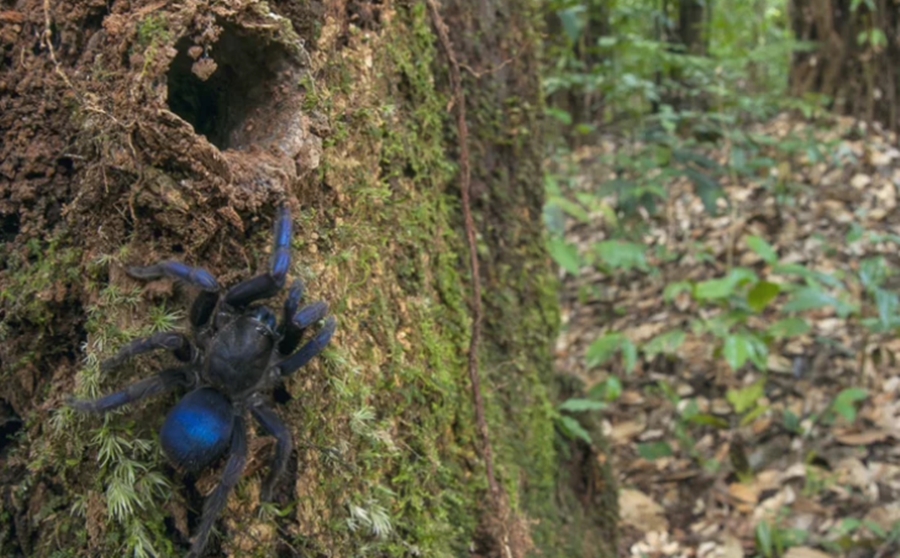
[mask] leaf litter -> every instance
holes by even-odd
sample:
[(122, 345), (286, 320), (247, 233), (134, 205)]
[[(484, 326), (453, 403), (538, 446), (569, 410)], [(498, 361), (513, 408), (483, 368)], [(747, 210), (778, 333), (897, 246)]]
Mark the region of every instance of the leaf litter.
[[(731, 207), (719, 200), (719, 215), (709, 215), (687, 178), (676, 178), (667, 183), (667, 197), (656, 213), (639, 212), (643, 253), (620, 266), (583, 265), (573, 256), (597, 253), (597, 244), (612, 239), (614, 196), (596, 197), (585, 212), (570, 210), (564, 237), (571, 247), (560, 273), (563, 328), (556, 349), (558, 368), (582, 379), (591, 394), (611, 378), (621, 381), (620, 393), (600, 411), (620, 489), (622, 556), (729, 558), (760, 555), (793, 558), (900, 556), (900, 464), (899, 341), (888, 328), (880, 332), (862, 322), (883, 305), (865, 301), (864, 286), (850, 278), (863, 276), (866, 259), (880, 257), (895, 270), (899, 264), (900, 214), (897, 209), (897, 191), (900, 186), (900, 156), (895, 135), (838, 117), (822, 127), (783, 114), (751, 131), (760, 138), (815, 137), (820, 144), (832, 146), (830, 158), (778, 153), (765, 181), (727, 176), (721, 182)], [(695, 293), (713, 291), (737, 267), (749, 268), (768, 283), (797, 285), (790, 294), (767, 285), (759, 295), (769, 298), (745, 324), (750, 329), (783, 328), (792, 334), (773, 338), (762, 358), (755, 361), (752, 343), (719, 344), (713, 331), (695, 327), (699, 320), (714, 320), (726, 313), (722, 308), (707, 304)], [(567, 196), (578, 198), (616, 176), (604, 157), (626, 145), (609, 137), (598, 145), (578, 149), (567, 162), (579, 170)], [(722, 165), (729, 161), (728, 145), (719, 145), (704, 154)], [(834, 280), (847, 287), (842, 291), (802, 288)], [(631, 343), (639, 349), (634, 363), (615, 352)], [(790, 195), (778, 201), (770, 185), (790, 184)], [(896, 291), (900, 281), (889, 275), (882, 283), (886, 292)], [(594, 344), (603, 336), (616, 336), (608, 343)], [(681, 282), (696, 287), (676, 291)]]

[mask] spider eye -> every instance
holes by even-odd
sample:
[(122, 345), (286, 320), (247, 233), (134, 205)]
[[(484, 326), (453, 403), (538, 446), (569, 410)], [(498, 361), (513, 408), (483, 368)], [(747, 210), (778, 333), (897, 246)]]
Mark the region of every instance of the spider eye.
[(273, 313), (265, 307), (258, 307), (252, 312), (252, 317), (262, 324), (257, 330), (260, 334), (270, 333), (274, 331), (276, 327), (276, 319)]

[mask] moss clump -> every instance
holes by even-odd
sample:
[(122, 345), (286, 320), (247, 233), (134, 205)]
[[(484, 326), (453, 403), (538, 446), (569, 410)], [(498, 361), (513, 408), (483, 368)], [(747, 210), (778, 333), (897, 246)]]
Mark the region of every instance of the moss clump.
[(152, 45), (165, 44), (169, 43), (171, 39), (169, 28), (168, 21), (165, 15), (160, 13), (156, 14), (151, 14), (146, 17), (138, 24), (136, 40), (139, 47), (146, 49)]
[(63, 302), (68, 292), (68, 286), (80, 279), (80, 266), (81, 250), (68, 245), (60, 234), (46, 243), (32, 238), (27, 243), (23, 251), (8, 254), (6, 258), (6, 269), (2, 272), (0, 295), (0, 303), (5, 311), (3, 322), (7, 324), (23, 320), (41, 327), (53, 318), (53, 304)]

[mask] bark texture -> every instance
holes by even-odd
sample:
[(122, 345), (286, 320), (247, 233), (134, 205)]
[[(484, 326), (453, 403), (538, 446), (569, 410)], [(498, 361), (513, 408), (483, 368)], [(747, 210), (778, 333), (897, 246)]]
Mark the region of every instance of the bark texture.
[(596, 448), (570, 443), (554, 431), (555, 404), (568, 393), (551, 367), (550, 348), (558, 326), (555, 286), (543, 249), (538, 16), (533, 0), (447, 1), (442, 10), (465, 75), (484, 312), (481, 375), (497, 476), (510, 507), (502, 518), (483, 504), (487, 490), (466, 372), (470, 285), (455, 168), (458, 144), (448, 107), (447, 73), (424, 2), (342, 0), (300, 1), (25, 1), (0, 3), (0, 496), (0, 556), (182, 555), (207, 492), (218, 482), (218, 469), (192, 479), (172, 469), (161, 457), (155, 432), (179, 394), (167, 395), (102, 418), (78, 416), (61, 405), (67, 395), (106, 393), (170, 364), (167, 355), (142, 356), (109, 376), (101, 374), (97, 364), (129, 339), (159, 329), (184, 327), (184, 313), (194, 293), (166, 280), (141, 285), (124, 275), (124, 266), (173, 257), (207, 268), (228, 286), (266, 266), (272, 214), (282, 200), (292, 206), (295, 226), (293, 277), (304, 278), (312, 298), (328, 299), (340, 325), (328, 352), (287, 381), (277, 410), (294, 434), (295, 448), (274, 509), (259, 506), (259, 486), (273, 450), (273, 439), (250, 432), (248, 471), (228, 503), (209, 554), (235, 556), (472, 555), (613, 556), (615, 541), (616, 493)]

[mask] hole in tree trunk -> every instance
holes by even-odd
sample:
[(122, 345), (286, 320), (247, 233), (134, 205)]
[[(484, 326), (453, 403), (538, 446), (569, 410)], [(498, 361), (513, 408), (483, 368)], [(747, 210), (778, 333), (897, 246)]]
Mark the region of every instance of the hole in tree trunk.
[(167, 78), (169, 108), (192, 125), (197, 133), (205, 136), (210, 142), (221, 150), (246, 147), (255, 135), (247, 120), (256, 110), (261, 110), (277, 96), (276, 89), (293, 72), (284, 72), (293, 64), (281, 46), (255, 36), (231, 24), (223, 24), (221, 34), (217, 42), (206, 48), (196, 45), (186, 36), (175, 45), (178, 53), (170, 66)]

